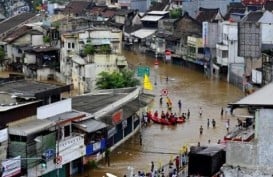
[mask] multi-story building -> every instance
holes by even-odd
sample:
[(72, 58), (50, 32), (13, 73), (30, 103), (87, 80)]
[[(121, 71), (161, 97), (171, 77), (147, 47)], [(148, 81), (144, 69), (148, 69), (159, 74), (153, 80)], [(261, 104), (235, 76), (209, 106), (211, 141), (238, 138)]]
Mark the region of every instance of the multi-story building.
[[(253, 12), (250, 12), (240, 21), (239, 26), (238, 48), (239, 56), (245, 57), (244, 74), (243, 78), (244, 80), (244, 86), (249, 83), (254, 82), (253, 81), (253, 70), (256, 74), (258, 69), (262, 68), (262, 61), (261, 59), (262, 55), (262, 51), (267, 50), (272, 48), (273, 39), (271, 35), (273, 29), (272, 28), (273, 16), (271, 12), (267, 11), (257, 11)], [(254, 81), (255, 85), (261, 83), (255, 83), (257, 81)]]
[[(88, 92), (94, 90), (96, 78), (97, 78), (99, 73), (103, 71), (110, 72), (116, 71), (123, 68), (127, 66), (127, 62), (125, 58), (121, 55), (122, 39), (122, 31), (117, 29), (96, 28), (92, 28), (88, 30), (66, 33), (62, 34), (61, 64), (60, 70), (64, 75), (66, 83), (72, 83), (76, 89), (78, 89), (81, 93)], [(89, 54), (84, 52), (86, 46), (90, 46), (92, 48)]]
[[(91, 161), (97, 161), (103, 158), (106, 149), (110, 150), (114, 149), (133, 135), (140, 129), (141, 119), (141, 113), (145, 110), (147, 105), (151, 103), (153, 96), (140, 93), (140, 87), (135, 88), (127, 88), (123, 89), (102, 91), (96, 94), (87, 94), (67, 99), (43, 106), (37, 107), (37, 114), (23, 119), (7, 123), (8, 130), (4, 129), (0, 131), (0, 141), (7, 141), (7, 131), (9, 136), (8, 153), (8, 157), (4, 157), (5, 154), (1, 154), (6, 163), (3, 163), (5, 175), (9, 175), (8, 165), (12, 164), (17, 175), (24, 175), (30, 177), (45, 176), (56, 176), (63, 177), (73, 175), (82, 172), (84, 165)], [(2, 144), (1, 149), (7, 147)]]
[[(254, 126), (248, 127), (248, 129), (255, 129), (255, 135), (253, 140), (249, 142), (236, 141), (232, 142), (228, 142), (226, 148), (226, 162), (221, 171), (225, 177), (232, 177), (236, 176), (245, 177), (263, 177), (272, 176), (273, 172), (273, 164), (272, 141), (272, 137), (268, 135), (272, 134), (272, 121), (273, 109), (272, 111), (273, 103), (271, 98), (272, 94), (273, 84), (271, 83), (248, 96), (234, 103), (231, 103), (230, 106), (234, 112), (241, 108), (242, 109), (248, 108), (254, 111), (255, 115), (252, 122), (255, 122)], [(247, 132), (245, 134), (241, 136), (247, 136)]]
[(240, 78), (243, 74), (244, 73), (243, 68), (244, 62), (244, 58), (238, 56), (238, 27), (237, 23), (230, 21), (226, 21), (222, 23), (221, 22), (221, 27), (222, 31), (220, 31), (220, 36), (221, 42), (217, 43), (216, 46), (216, 61), (222, 71), (227, 71), (227, 80), (228, 82), (232, 82), (236, 80), (237, 76)]

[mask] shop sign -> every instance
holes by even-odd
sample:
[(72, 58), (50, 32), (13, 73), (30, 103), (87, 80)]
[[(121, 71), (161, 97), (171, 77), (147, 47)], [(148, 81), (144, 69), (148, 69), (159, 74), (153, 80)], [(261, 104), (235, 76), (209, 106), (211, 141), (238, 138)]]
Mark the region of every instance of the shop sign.
[(112, 128), (108, 130), (108, 136), (107, 134), (108, 138), (114, 136), (117, 132), (116, 127), (112, 127)]
[(66, 140), (64, 140), (60, 142), (58, 142), (60, 143), (56, 145), (59, 146), (59, 151), (63, 151), (69, 148), (75, 147), (76, 146), (80, 146), (84, 144), (83, 139), (83, 138), (79, 136), (75, 136), (77, 137), (70, 138)]
[(123, 115), (123, 110), (121, 109), (117, 111), (112, 115), (112, 123), (115, 125), (120, 123), (122, 119)]
[(20, 156), (18, 156), (14, 158), (9, 160), (5, 161), (2, 162), (2, 177), (11, 177), (16, 175), (20, 173), (21, 173), (21, 161)]

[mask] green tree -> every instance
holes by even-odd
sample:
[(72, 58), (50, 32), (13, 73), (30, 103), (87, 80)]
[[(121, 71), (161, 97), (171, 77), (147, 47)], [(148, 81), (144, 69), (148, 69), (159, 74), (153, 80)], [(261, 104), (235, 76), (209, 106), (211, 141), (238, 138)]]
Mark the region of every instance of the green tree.
[(107, 54), (111, 53), (111, 47), (108, 45), (103, 45), (101, 46), (100, 47), (100, 53)]
[(53, 22), (52, 25), (52, 27), (55, 27), (56, 29), (60, 29), (59, 28), (61, 24), (58, 20), (57, 22)]
[(181, 17), (182, 15), (182, 9), (181, 8), (178, 8), (170, 10), (170, 17), (174, 19), (177, 18)]
[(95, 50), (94, 46), (90, 44), (86, 44), (84, 47), (83, 51), (84, 55), (91, 55), (95, 53)]
[(50, 37), (48, 36), (43, 36), (43, 42), (46, 43), (50, 43), (51, 41)]
[(133, 71), (128, 70), (124, 70), (120, 72), (115, 71), (112, 73), (106, 72), (102, 72), (98, 75), (100, 76), (96, 83), (97, 87), (100, 89), (111, 89), (120, 88), (133, 87), (137, 85), (139, 85), (139, 80), (135, 78), (134, 79), (134, 75)]
[(1, 46), (0, 49), (0, 65), (2, 65), (5, 57), (5, 52), (3, 48)]

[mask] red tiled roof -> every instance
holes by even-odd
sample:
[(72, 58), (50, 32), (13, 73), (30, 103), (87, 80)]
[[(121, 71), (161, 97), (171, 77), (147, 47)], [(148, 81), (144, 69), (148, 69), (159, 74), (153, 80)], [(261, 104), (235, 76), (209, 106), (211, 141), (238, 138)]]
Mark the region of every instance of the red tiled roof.
[(263, 4), (268, 0), (242, 0), (242, 3), (247, 6), (248, 5), (254, 5)]
[(116, 10), (108, 9), (106, 10), (103, 12), (102, 11), (102, 16), (108, 18), (110, 18), (114, 16), (116, 12)]
[(91, 2), (83, 1), (71, 1), (65, 8), (63, 12), (65, 14), (73, 14), (77, 16), (78, 15), (84, 14), (85, 12), (89, 7), (92, 3)]
[(4, 41), (9, 43), (15, 40), (24, 35), (30, 31), (32, 30), (32, 28), (27, 26), (23, 26), (14, 31), (9, 33), (4, 39)]
[(13, 29), (19, 25), (26, 22), (27, 21), (32, 18), (35, 17), (36, 14), (32, 13), (24, 13), (20, 14), (16, 16), (10, 18), (1, 22), (0, 25), (0, 34), (1, 34)]
[(106, 7), (102, 7), (94, 6), (96, 7), (92, 7), (89, 11), (89, 12), (92, 16), (92, 13), (94, 15), (98, 15), (102, 13), (102, 12), (106, 10)]

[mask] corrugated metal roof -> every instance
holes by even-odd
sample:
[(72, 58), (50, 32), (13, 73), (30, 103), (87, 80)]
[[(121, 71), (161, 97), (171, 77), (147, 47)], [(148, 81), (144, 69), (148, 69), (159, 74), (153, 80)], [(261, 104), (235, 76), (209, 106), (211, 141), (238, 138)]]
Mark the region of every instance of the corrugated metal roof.
[(164, 17), (162, 16), (148, 15), (146, 17), (145, 15), (142, 19), (141, 17), (141, 21), (158, 21)]
[(77, 56), (74, 57), (72, 57), (72, 61), (80, 65), (84, 65), (88, 63), (82, 58)]
[[(146, 94), (144, 94), (144, 93), (140, 95), (140, 97), (132, 101), (131, 101), (124, 105), (120, 107), (123, 111), (123, 117), (122, 119), (124, 120), (128, 118), (137, 112), (141, 107), (145, 107), (146, 106), (152, 102), (154, 98), (154, 95)], [(102, 121), (107, 124), (112, 125), (112, 116), (116, 111), (117, 110), (108, 113), (108, 115), (100, 118), (98, 119), (101, 121)]]
[(36, 14), (35, 13), (31, 13), (25, 12), (27, 13), (22, 13), (8, 19), (7, 19), (0, 23), (1, 28), (0, 29), (0, 34), (1, 34), (13, 29), (19, 25), (23, 23), (36, 16)]
[(156, 31), (157, 30), (147, 29), (142, 29), (138, 30), (130, 34), (138, 38), (142, 39), (147, 37), (155, 33)]
[(170, 13), (167, 11), (151, 11), (147, 13), (150, 15), (164, 15)]
[(106, 127), (108, 126), (107, 124), (97, 120), (93, 119), (88, 119), (90, 120), (87, 120), (79, 122), (72, 124), (74, 125), (78, 128), (84, 131), (89, 133), (94, 132), (101, 129)]
[(247, 96), (235, 103), (228, 104), (231, 106), (236, 108), (237, 107), (255, 106), (256, 107), (273, 107), (273, 83), (270, 83), (259, 90), (255, 92), (250, 95)]
[(52, 116), (53, 117), (48, 117), (47, 119), (51, 121), (57, 122), (68, 121), (72, 119), (79, 118), (77, 119), (83, 118), (81, 119), (88, 117), (92, 117), (92, 115), (84, 112), (80, 112), (76, 111), (73, 110), (73, 111), (66, 112)]
[(55, 84), (43, 82), (40, 82), (32, 80), (15, 80), (17, 81), (12, 81), (1, 84), (0, 85), (0, 91), (3, 92), (4, 92), (17, 95), (19, 97), (36, 97), (40, 94), (45, 94), (46, 92), (50, 92), (58, 89), (62, 91), (68, 91), (68, 86), (65, 86), (61, 84)]
[(37, 132), (40, 132), (41, 130), (45, 130), (55, 125), (55, 122), (47, 120), (33, 119), (34, 120), (29, 120), (25, 122), (18, 122), (18, 124), (16, 124), (16, 123), (9, 126), (9, 134), (13, 135), (26, 136), (33, 134)]
[(72, 108), (76, 110), (93, 114), (108, 105), (113, 103), (126, 96), (127, 95), (121, 94), (102, 94), (98, 95), (85, 95), (77, 96), (72, 98)]

